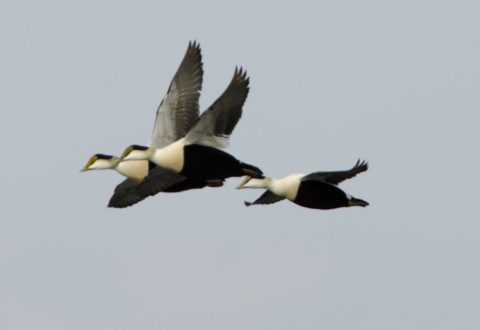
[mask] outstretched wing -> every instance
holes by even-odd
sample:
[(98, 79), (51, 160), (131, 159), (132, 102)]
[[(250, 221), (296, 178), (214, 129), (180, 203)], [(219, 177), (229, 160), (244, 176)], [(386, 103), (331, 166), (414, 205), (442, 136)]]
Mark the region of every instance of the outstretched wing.
[(139, 183), (129, 178), (123, 181), (118, 185), (117, 185), (111, 198), (108, 204), (108, 207), (117, 208), (123, 208), (128, 207), (137, 203), (148, 196), (142, 196), (136, 193), (136, 189)]
[(244, 202), (246, 206), (256, 205), (263, 204), (263, 205), (268, 204), (272, 204), (280, 201), (286, 198), (282, 197), (275, 194), (268, 190), (266, 190), (258, 199), (253, 202), (248, 202), (246, 201)]
[(163, 99), (157, 110), (155, 122), (150, 142), (150, 146), (157, 148), (163, 147), (185, 136), (192, 127), (198, 118), (199, 114), (199, 99), (202, 86), (203, 76), (203, 68), (201, 50), (199, 45), (195, 42), (190, 42), (185, 55), (178, 69), (171, 82), (167, 93)]
[(228, 139), (242, 115), (242, 109), (249, 92), (249, 79), (246, 72), (241, 68), (236, 68), (232, 79), (229, 85), (222, 95), (200, 116), (191, 130), (186, 134), (185, 144), (191, 144), (195, 143), (220, 148), (225, 148), (228, 144)]
[(137, 194), (145, 197), (154, 195), (171, 187), (174, 185), (187, 179), (188, 178), (174, 171), (160, 166), (157, 166), (150, 170), (148, 175), (144, 179), (138, 186), (136, 190)]
[(345, 180), (352, 178), (358, 174), (367, 171), (368, 167), (368, 163), (366, 161), (362, 161), (358, 160), (356, 164), (350, 170), (344, 171), (322, 172), (315, 172), (308, 175), (302, 178), (302, 181), (307, 181), (311, 180), (320, 181), (336, 185)]

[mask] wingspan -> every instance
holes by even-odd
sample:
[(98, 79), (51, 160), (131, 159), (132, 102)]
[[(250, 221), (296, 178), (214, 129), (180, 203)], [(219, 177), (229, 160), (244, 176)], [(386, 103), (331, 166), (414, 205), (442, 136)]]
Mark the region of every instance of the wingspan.
[(150, 142), (150, 145), (156, 148), (161, 148), (185, 136), (197, 120), (199, 115), (199, 99), (202, 86), (203, 76), (203, 68), (201, 50), (199, 45), (195, 42), (190, 42), (185, 55), (179, 67), (170, 84), (168, 91), (157, 110), (155, 122)]
[(249, 79), (246, 72), (241, 68), (236, 68), (232, 79), (229, 85), (222, 95), (200, 116), (194, 126), (187, 134), (185, 140), (186, 145), (195, 143), (220, 148), (225, 148), (228, 144), (228, 139), (242, 115), (242, 109), (249, 92)]
[(349, 170), (345, 171), (323, 172), (315, 172), (308, 175), (302, 178), (302, 181), (315, 180), (321, 181), (332, 184), (336, 185), (345, 180), (352, 178), (358, 174), (364, 172), (368, 170), (368, 164), (366, 161), (362, 161), (358, 160), (356, 164)]
[(282, 197), (275, 194), (268, 190), (266, 190), (258, 199), (253, 202), (248, 202), (246, 201), (244, 202), (246, 206), (257, 205), (263, 204), (261, 205), (272, 204), (278, 202), (286, 198)]

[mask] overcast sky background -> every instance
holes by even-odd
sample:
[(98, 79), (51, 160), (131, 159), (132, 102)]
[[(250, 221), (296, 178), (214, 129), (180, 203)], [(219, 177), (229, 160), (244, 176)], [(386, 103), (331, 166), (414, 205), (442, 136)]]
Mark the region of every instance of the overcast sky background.
[[(476, 329), (480, 328), (479, 148), (480, 64), (479, 1), (292, 1), (288, 4), (277, 1), (45, 1), (1, 1), (0, 6), (0, 135), (2, 141), (0, 247), (0, 326), (1, 330), (34, 329), (382, 329)], [(255, 199), (262, 191), (233, 189), (240, 179), (231, 179), (224, 188), (158, 195), (124, 211), (105, 208), (114, 186), (123, 179), (115, 172), (78, 173), (89, 157), (96, 152), (119, 154), (130, 143), (148, 143), (156, 109), (191, 40), (197, 40), (202, 45), (205, 75), (200, 109), (206, 109), (225, 89), (237, 64), (246, 68), (251, 78), (251, 91), (228, 151), (244, 161), (260, 166), (269, 176), (280, 177), (293, 172), (348, 169), (360, 158), (370, 161), (371, 170), (341, 185), (348, 193), (371, 202), (369, 207), (319, 211), (302, 208), (286, 201), (271, 206), (246, 208), (242, 201)]]

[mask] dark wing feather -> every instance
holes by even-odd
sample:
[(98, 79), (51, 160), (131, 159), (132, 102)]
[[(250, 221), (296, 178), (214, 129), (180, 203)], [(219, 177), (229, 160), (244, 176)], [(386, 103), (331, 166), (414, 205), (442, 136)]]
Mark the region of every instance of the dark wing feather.
[[(242, 115), (242, 109), (249, 92), (249, 79), (246, 72), (241, 68), (236, 68), (232, 79), (229, 85), (222, 95), (200, 116), (194, 126), (188, 133), (186, 137), (187, 143), (201, 143), (214, 137), (218, 137), (226, 139), (230, 136)], [(217, 145), (220, 147), (226, 146), (224, 145)]]
[(261, 204), (263, 205), (268, 204), (272, 204), (282, 200), (286, 197), (282, 197), (275, 194), (268, 190), (266, 190), (258, 199), (253, 202), (248, 202), (246, 201), (244, 202), (246, 206), (257, 205)]
[(356, 164), (349, 170), (345, 171), (323, 172), (315, 172), (308, 175), (302, 178), (302, 181), (307, 181), (312, 180), (321, 181), (332, 184), (336, 185), (345, 180), (352, 178), (358, 174), (367, 171), (368, 167), (368, 163), (366, 161), (362, 161), (358, 160)]
[(127, 178), (127, 179), (123, 181), (118, 185), (117, 185), (111, 198), (108, 204), (108, 207), (117, 208), (124, 208), (130, 206), (139, 202), (148, 196), (142, 196), (136, 193), (136, 189), (138, 185), (136, 181)]
[(175, 172), (175, 171), (161, 167), (162, 166), (157, 166), (150, 170), (148, 175), (144, 179), (138, 186), (136, 190), (139, 195), (147, 197), (148, 196), (152, 196), (171, 187), (177, 183), (182, 182), (188, 178)]
[(195, 42), (190, 42), (185, 55), (179, 67), (170, 84), (168, 91), (157, 110), (156, 119), (150, 143), (150, 145), (159, 148), (163, 147), (185, 136), (192, 127), (198, 118), (199, 114), (199, 99), (202, 86), (203, 76), (203, 68), (201, 50), (199, 45)]

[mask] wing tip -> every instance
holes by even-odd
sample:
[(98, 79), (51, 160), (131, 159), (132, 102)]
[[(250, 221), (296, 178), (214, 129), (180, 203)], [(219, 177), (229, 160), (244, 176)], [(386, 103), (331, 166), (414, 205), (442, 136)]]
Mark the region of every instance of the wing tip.
[(250, 77), (248, 75), (247, 71), (241, 66), (236, 66), (235, 69), (233, 77), (234, 82), (235, 81), (242, 82), (248, 87), (250, 81)]
[(187, 50), (194, 51), (201, 51), (200, 43), (196, 40), (194, 39), (189, 41)]
[(117, 201), (110, 200), (107, 205), (108, 208), (121, 209), (123, 209), (131, 206), (135, 204), (136, 203), (117, 203)]
[(182, 66), (183, 62), (188, 58), (192, 60), (196, 65), (195, 70), (198, 76), (197, 79), (200, 79), (200, 84), (202, 83), (203, 79), (203, 69), (202, 52), (200, 44), (195, 40), (191, 41), (189, 41), (188, 47), (185, 55), (180, 66)]
[(359, 170), (361, 172), (367, 171), (369, 169), (369, 165), (368, 161), (364, 160), (362, 160), (359, 158), (353, 168)]

